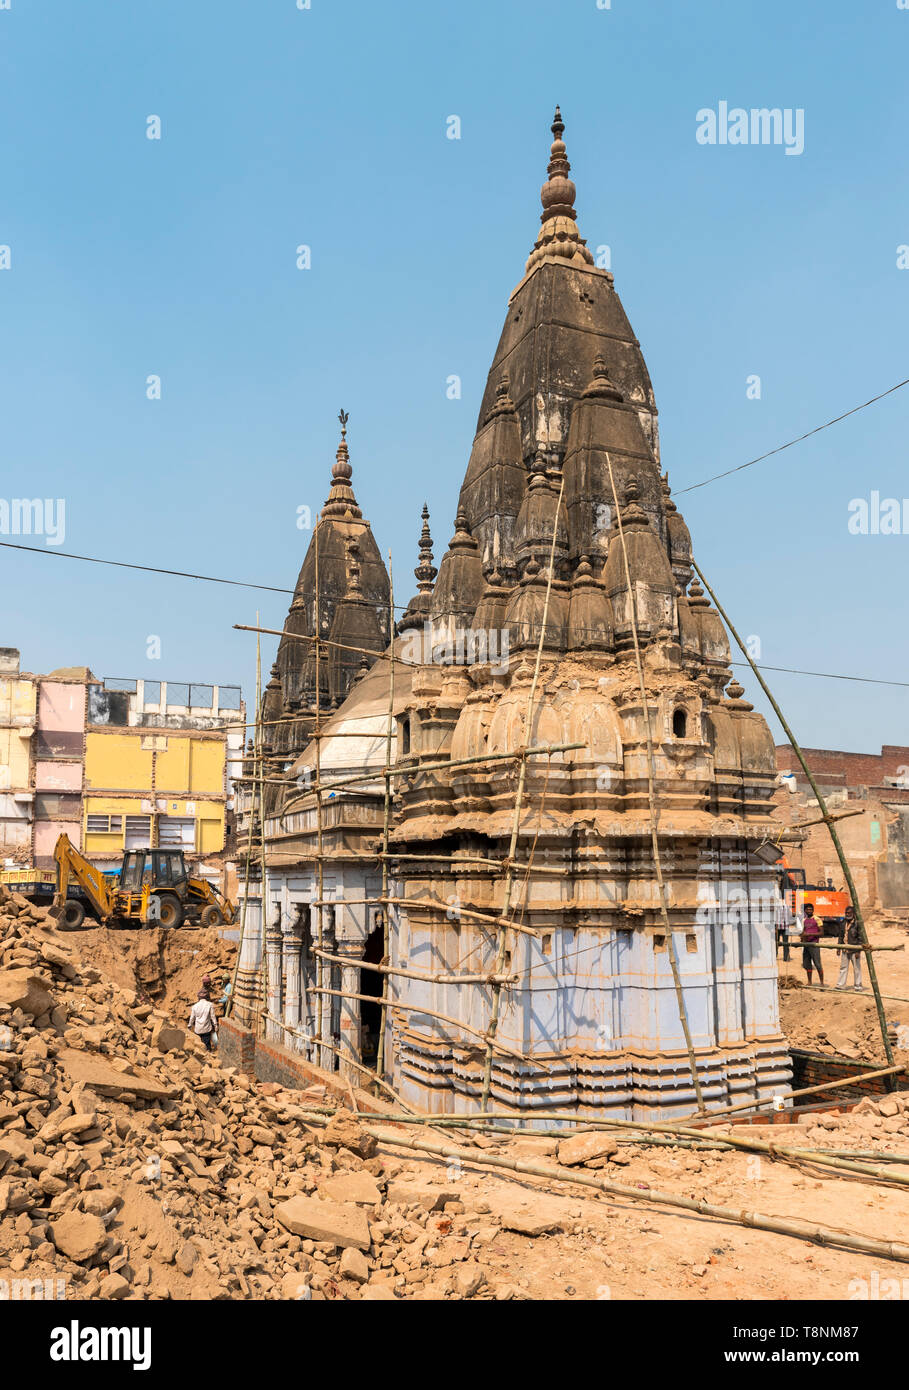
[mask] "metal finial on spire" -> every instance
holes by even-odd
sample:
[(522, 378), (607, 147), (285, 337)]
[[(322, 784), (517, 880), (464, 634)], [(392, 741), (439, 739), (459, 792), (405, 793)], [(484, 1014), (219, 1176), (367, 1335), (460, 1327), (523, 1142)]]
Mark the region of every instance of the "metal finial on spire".
[(349, 452), (346, 440), (347, 424), (350, 414), (342, 409), (338, 413), (338, 418), (341, 424), (341, 439), (336, 454), (336, 461), (332, 469), (332, 478), (336, 481), (348, 481), (352, 475), (352, 468), (349, 461)]
[(552, 132), (556, 139), (560, 139), (564, 131), (565, 127), (561, 117), (560, 106), (556, 105), (553, 121), (551, 128)]

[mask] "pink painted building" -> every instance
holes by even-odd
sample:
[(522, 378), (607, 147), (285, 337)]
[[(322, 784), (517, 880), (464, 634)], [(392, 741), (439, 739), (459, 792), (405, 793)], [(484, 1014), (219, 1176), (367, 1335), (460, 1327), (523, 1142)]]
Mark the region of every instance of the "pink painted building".
[(75, 846), (82, 848), (82, 785), (85, 739), (87, 681), (94, 679), (88, 670), (80, 670), (75, 680), (76, 672), (42, 678), (39, 684), (37, 725), (35, 744), (34, 861), (37, 867), (51, 867), (57, 837), (65, 832)]

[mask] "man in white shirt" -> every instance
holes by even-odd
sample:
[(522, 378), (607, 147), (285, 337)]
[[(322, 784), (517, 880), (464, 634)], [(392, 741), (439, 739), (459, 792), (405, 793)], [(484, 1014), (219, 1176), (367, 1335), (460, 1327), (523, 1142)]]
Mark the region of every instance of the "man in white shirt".
[(216, 1031), (217, 1020), (212, 1002), (204, 990), (199, 990), (196, 1003), (191, 1008), (189, 1018), (189, 1026), (199, 1037), (207, 1049), (211, 1050)]

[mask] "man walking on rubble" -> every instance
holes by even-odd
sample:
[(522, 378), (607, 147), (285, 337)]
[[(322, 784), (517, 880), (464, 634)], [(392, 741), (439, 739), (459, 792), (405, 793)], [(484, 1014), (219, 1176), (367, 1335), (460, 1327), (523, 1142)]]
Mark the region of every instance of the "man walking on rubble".
[(198, 993), (197, 1001), (191, 1008), (189, 1018), (189, 1026), (196, 1034), (204, 1044), (207, 1050), (211, 1050), (213, 1042), (216, 1038), (216, 1030), (217, 1022), (213, 1004), (205, 991), (200, 989)]
[[(854, 988), (861, 990), (863, 986), (861, 969), (862, 953), (857, 950), (850, 951), (844, 950), (840, 954), (840, 968), (836, 989), (846, 989), (850, 963), (852, 964)], [(858, 946), (862, 944), (859, 928), (854, 909), (850, 904), (845, 910), (845, 919), (838, 932), (838, 940), (841, 945)]]

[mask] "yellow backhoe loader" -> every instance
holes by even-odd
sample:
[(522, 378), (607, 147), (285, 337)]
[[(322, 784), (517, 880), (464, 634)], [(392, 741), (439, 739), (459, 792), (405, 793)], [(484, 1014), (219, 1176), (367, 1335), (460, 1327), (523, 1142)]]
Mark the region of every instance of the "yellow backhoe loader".
[(109, 876), (92, 865), (72, 844), (66, 834), (60, 834), (53, 853), (57, 866), (57, 880), (53, 911), (61, 925), (71, 928), (80, 927), (87, 913), (84, 902), (67, 896), (72, 881), (78, 885), (99, 923), (103, 925), (126, 926), (158, 925), (175, 928), (185, 923), (207, 925), (233, 922), (236, 915), (234, 905), (203, 879), (190, 877), (187, 873), (182, 849), (140, 849), (125, 851), (118, 876)]

